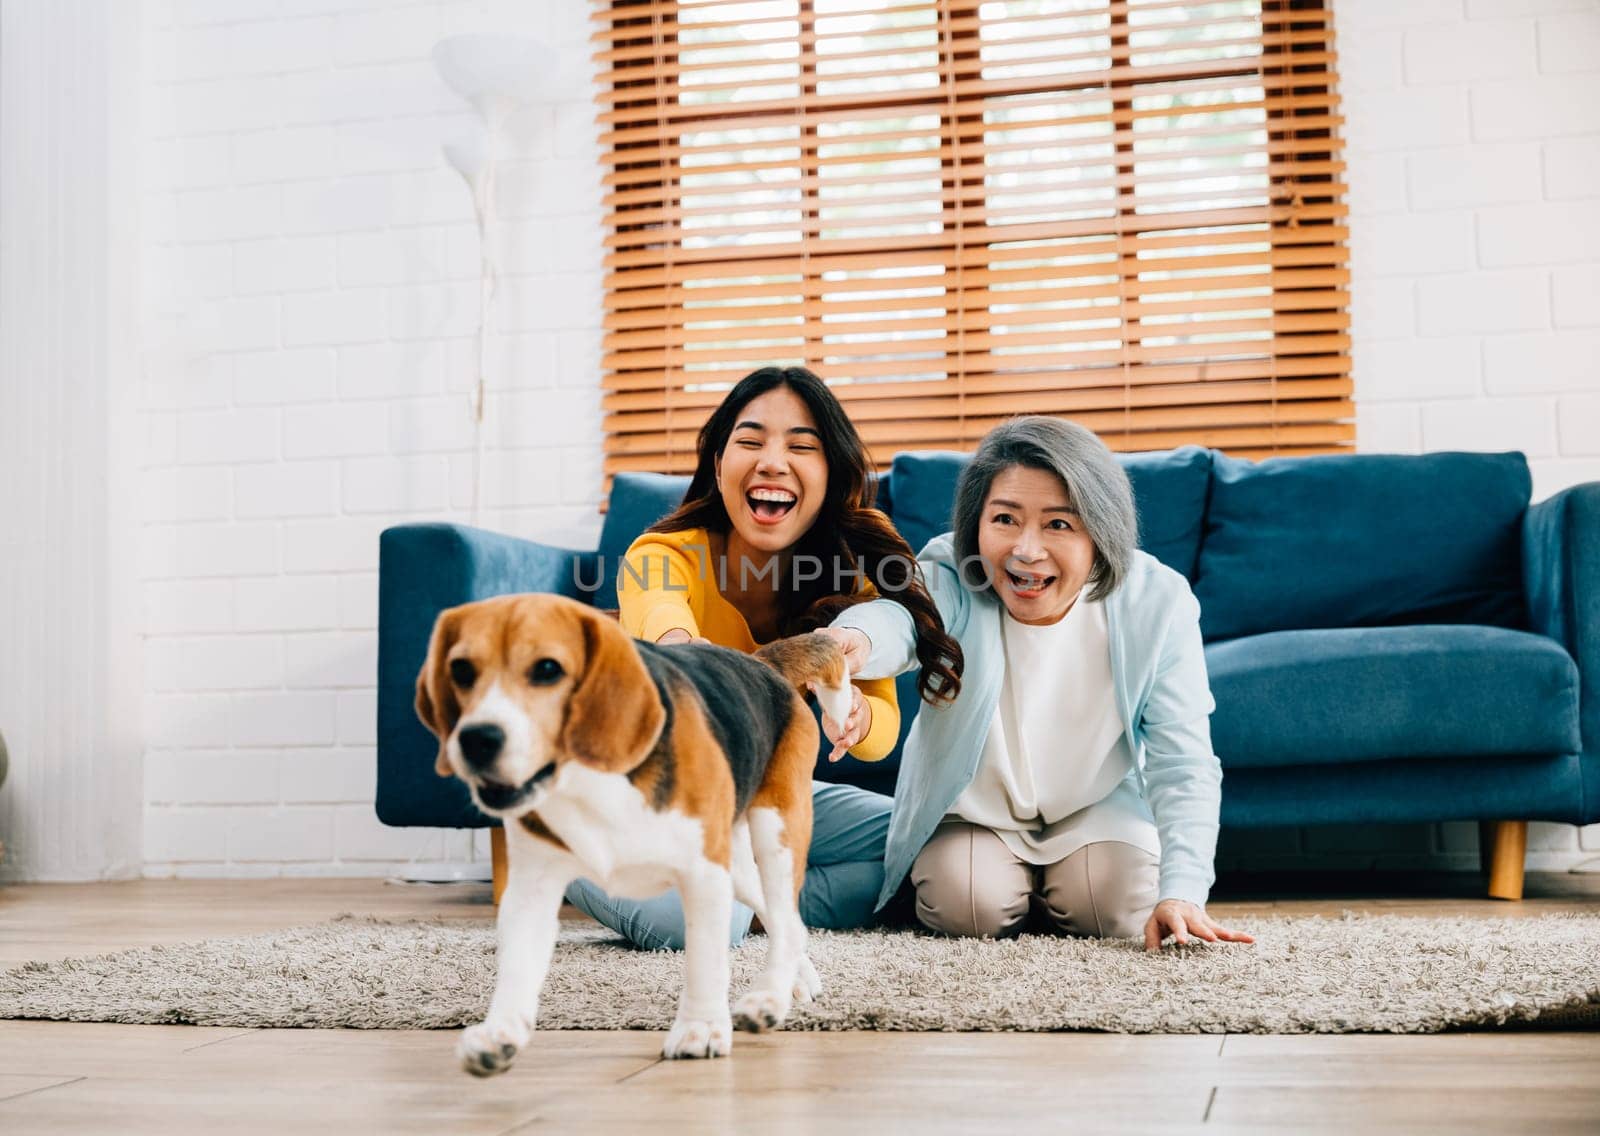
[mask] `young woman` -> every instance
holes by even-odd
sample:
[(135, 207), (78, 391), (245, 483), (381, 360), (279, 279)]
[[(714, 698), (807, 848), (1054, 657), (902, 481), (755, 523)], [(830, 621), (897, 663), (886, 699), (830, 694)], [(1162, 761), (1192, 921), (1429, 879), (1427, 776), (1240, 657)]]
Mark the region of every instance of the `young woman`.
[[(768, 367), (752, 372), (735, 386), (699, 432), (697, 466), (682, 505), (631, 544), (619, 574), (620, 619), (634, 637), (663, 644), (701, 639), (747, 652), (772, 639), (816, 629), (843, 608), (894, 588), (908, 627), (905, 651), (922, 670), (923, 691), (959, 690), (960, 651), (944, 630), (930, 595), (910, 577), (911, 551), (883, 514), (872, 507), (866, 450), (839, 402), (818, 377), (803, 368)], [(883, 880), (883, 851), (891, 800), (853, 786), (813, 782), (814, 825), (799, 913), (810, 927), (859, 927), (871, 919)], [(684, 935), (681, 900), (675, 891), (645, 902), (614, 899), (587, 881), (577, 881), (567, 893), (574, 905), (644, 948), (681, 949)], [(822, 719), (835, 761), (847, 751), (861, 760), (880, 760), (895, 747), (900, 721), (892, 678), (855, 683), (854, 705), (845, 722)], [(730, 938), (737, 944), (749, 929), (752, 912), (736, 903)], [(858, 648), (852, 669), (865, 660)]]
[[(1217, 925), (1206, 913), (1218, 826), (1221, 771), (1209, 739), (1210, 694), (1201, 643), (1198, 606), (1184, 578), (1136, 547), (1136, 517), (1129, 480), (1104, 444), (1087, 429), (1054, 418), (1024, 417), (1000, 425), (982, 441), (956, 487), (952, 532), (936, 538), (920, 553), (920, 566), (946, 625), (966, 653), (966, 685), (950, 704), (923, 708), (906, 742), (887, 845), (882, 905), (910, 872), (921, 922), (951, 936), (1016, 934), (1034, 909), (1056, 930), (1078, 936), (1142, 937), (1155, 950), (1166, 936), (1247, 942), (1250, 938)], [(906, 610), (886, 598), (842, 612), (832, 626), (869, 657), (862, 674), (892, 674), (909, 667), (913, 629)]]

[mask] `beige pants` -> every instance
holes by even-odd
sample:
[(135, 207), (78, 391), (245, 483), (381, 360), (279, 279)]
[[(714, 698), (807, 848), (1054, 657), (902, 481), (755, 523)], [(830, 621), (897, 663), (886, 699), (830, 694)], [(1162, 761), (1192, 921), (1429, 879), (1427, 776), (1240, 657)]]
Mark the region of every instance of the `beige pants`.
[(993, 830), (953, 820), (942, 824), (916, 860), (911, 871), (919, 920), (928, 928), (948, 935), (1000, 937), (1020, 933), (1032, 907), (1037, 906), (1055, 930), (1078, 937), (1139, 937), (1158, 897), (1158, 858), (1134, 845), (1117, 841), (1091, 842), (1057, 863), (1037, 867), (1017, 858)]

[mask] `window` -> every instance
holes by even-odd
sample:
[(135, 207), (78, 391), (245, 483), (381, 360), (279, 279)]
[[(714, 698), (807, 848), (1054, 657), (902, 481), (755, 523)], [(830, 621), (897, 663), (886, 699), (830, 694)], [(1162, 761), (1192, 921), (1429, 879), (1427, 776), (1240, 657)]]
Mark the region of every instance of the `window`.
[(1353, 444), (1338, 104), (1329, 11), (1305, 0), (1053, 0), (610, 0), (599, 13), (602, 141), (606, 148), (605, 471), (692, 469), (695, 432), (732, 382), (765, 363), (803, 363), (831, 382), (880, 465), (902, 448), (969, 448), (995, 423), (1023, 411), (1065, 415), (1095, 430), (1116, 450), (1158, 449), (1193, 442), (1244, 455), (1325, 452)]

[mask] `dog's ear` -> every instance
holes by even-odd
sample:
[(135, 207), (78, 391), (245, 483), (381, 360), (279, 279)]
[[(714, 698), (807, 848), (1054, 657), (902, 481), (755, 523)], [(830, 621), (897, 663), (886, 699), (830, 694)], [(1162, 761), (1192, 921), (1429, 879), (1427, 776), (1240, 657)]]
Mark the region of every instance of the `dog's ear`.
[(447, 760), (447, 740), (460, 715), (460, 708), (447, 668), (448, 655), (459, 634), (461, 619), (458, 609), (449, 609), (439, 615), (434, 625), (426, 658), (418, 675), (416, 686), (416, 711), (423, 724), (436, 735), (440, 743), (434, 769), (440, 777), (452, 776), (452, 771)]
[(584, 670), (567, 703), (562, 747), (592, 767), (610, 772), (629, 772), (645, 760), (666, 723), (666, 712), (655, 684), (632, 641), (620, 625), (587, 608), (579, 613), (585, 649)]

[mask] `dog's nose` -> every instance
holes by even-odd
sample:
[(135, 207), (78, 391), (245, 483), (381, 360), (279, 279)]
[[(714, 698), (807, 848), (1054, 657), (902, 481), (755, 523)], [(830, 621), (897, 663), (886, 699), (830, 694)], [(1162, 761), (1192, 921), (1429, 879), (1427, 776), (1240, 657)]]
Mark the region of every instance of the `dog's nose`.
[(505, 740), (504, 731), (497, 725), (490, 723), (479, 723), (464, 728), (459, 731), (458, 739), (463, 757), (469, 766), (481, 768), (493, 762), (503, 747)]

